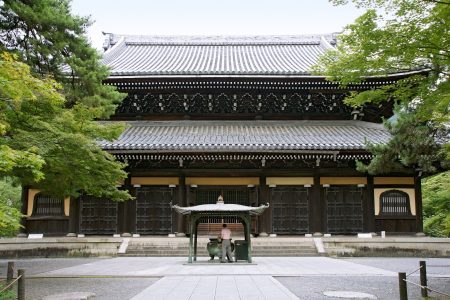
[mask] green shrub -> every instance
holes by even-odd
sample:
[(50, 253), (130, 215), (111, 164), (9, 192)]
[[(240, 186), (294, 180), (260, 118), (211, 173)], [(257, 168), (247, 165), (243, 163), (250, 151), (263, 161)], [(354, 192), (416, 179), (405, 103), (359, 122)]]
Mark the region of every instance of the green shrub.
[(5, 284), (0, 283), (0, 300), (13, 300), (17, 299), (15, 292), (11, 291), (13, 290), (8, 290), (1, 292), (5, 286)]
[(0, 181), (0, 237), (6, 237), (15, 236), (18, 232), (20, 228), (20, 222), (22, 215), (20, 212), (21, 200), (21, 189), (19, 186), (15, 186), (11, 178), (5, 178)]
[(447, 237), (450, 233), (450, 171), (447, 171), (428, 178), (424, 179), (422, 183), (423, 201), (424, 231), (427, 235), (435, 237)]

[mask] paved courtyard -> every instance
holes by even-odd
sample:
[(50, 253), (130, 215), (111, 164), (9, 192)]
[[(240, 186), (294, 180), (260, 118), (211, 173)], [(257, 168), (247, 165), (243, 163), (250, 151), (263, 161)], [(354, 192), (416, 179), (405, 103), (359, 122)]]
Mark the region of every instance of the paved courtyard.
[[(398, 299), (398, 285), (397, 272), (413, 272), (418, 266), (419, 258), (343, 258), (313, 257), (256, 257), (253, 264), (235, 263), (229, 264), (209, 263), (206, 258), (200, 258), (197, 263), (187, 265), (185, 257), (120, 257), (119, 258), (91, 259), (28, 259), (16, 260), (16, 268), (25, 268), (28, 276), (27, 285), (27, 299), (40, 299), (48, 295), (71, 292), (94, 292), (97, 299), (255, 299)], [(450, 259), (435, 259), (426, 259), (428, 268), (429, 286), (450, 294)], [(420, 299), (420, 290), (410, 284), (407, 289), (411, 299)], [(7, 260), (0, 260), (1, 277), (5, 276)], [(408, 278), (414, 282), (419, 282), (418, 273), (414, 273)], [(448, 299), (444, 295), (439, 298), (437, 294), (430, 294), (439, 299)], [(346, 298), (337, 298), (341, 295)]]

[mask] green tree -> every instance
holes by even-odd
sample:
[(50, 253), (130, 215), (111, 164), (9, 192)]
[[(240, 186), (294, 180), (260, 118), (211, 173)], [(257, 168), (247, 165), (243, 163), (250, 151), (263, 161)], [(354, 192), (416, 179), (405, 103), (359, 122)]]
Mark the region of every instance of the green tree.
[(90, 108), (94, 116), (106, 118), (114, 112), (116, 106), (124, 97), (116, 91), (114, 87), (102, 84), (102, 80), (106, 79), (108, 75), (108, 69), (100, 63), (100, 55), (92, 48), (86, 38), (86, 30), (91, 24), (89, 17), (81, 17), (73, 15), (70, 10), (70, 0), (3, 0), (3, 5), (0, 9), (0, 43), (6, 49), (18, 53), (20, 60), (29, 65), (33, 75), (52, 76), (58, 83), (62, 84), (66, 107), (71, 107), (80, 103)]
[[(369, 9), (352, 24), (347, 26), (339, 36), (336, 49), (330, 51), (320, 59), (315, 71), (324, 74), (331, 80), (339, 82), (344, 85), (360, 82), (369, 76), (384, 76), (392, 73), (417, 71), (416, 75), (376, 89), (352, 94), (346, 99), (346, 103), (356, 107), (369, 103), (382, 104), (386, 101), (392, 101), (398, 114), (402, 114), (395, 122), (391, 122), (388, 126), (392, 133), (397, 136), (394, 141), (386, 145), (368, 147), (375, 154), (375, 158), (367, 167), (359, 163), (359, 170), (377, 174), (387, 172), (392, 167), (412, 167), (431, 173), (436, 171), (438, 167), (446, 167), (450, 156), (448, 134), (448, 127), (443, 125), (449, 123), (450, 93), (449, 73), (450, 59), (450, 1), (401, 0), (353, 0), (357, 6)], [(443, 138), (432, 140), (427, 138), (426, 142), (413, 141), (414, 137), (408, 136), (415, 131), (422, 137), (427, 137), (427, 133)], [(349, 2), (344, 0), (334, 0), (335, 5)], [(415, 130), (405, 130), (409, 126), (414, 126)]]
[(9, 236), (14, 236), (20, 228), (20, 219), (21, 215), (20, 211), (21, 201), (20, 202), (21, 194), (21, 188), (13, 183), (11, 178), (5, 178), (0, 181), (0, 237)]
[(407, 171), (407, 168), (419, 168), (422, 172), (429, 173), (434, 173), (439, 169), (447, 166), (445, 154), (441, 146), (440, 141), (444, 140), (448, 135), (445, 125), (430, 121), (424, 123), (413, 114), (401, 112), (397, 114), (395, 121), (386, 121), (385, 125), (393, 137), (385, 144), (377, 144), (367, 143), (367, 148), (374, 156), (370, 164), (367, 165), (361, 162), (357, 162), (357, 169), (370, 174), (383, 174)]
[(31, 185), (42, 190), (46, 193), (61, 196), (77, 196), (80, 191), (97, 196), (104, 196), (117, 200), (130, 199), (130, 195), (124, 191), (118, 190), (116, 186), (127, 175), (123, 170), (125, 165), (115, 160), (113, 156), (103, 151), (98, 145), (98, 140), (111, 140), (118, 137), (124, 127), (123, 125), (102, 123), (95, 121), (109, 116), (123, 97), (114, 87), (103, 85), (102, 81), (108, 77), (108, 71), (100, 62), (100, 55), (89, 44), (85, 36), (86, 29), (90, 24), (89, 18), (76, 17), (70, 13), (70, 0), (5, 0), (0, 7), (0, 49), (13, 55), (3, 54), (0, 63), (0, 166), (0, 175), (18, 177), (23, 185)]
[[(9, 54), (4, 54), (0, 62), (0, 100), (1, 124), (4, 129), (0, 137), (0, 157), (8, 158), (8, 163), (2, 165), (0, 175), (17, 177), (25, 185), (32, 185), (39, 188), (48, 193), (60, 196), (77, 196), (80, 190), (96, 196), (106, 196), (116, 200), (125, 200), (130, 198), (127, 192), (121, 191), (116, 188), (116, 184), (126, 176), (123, 164), (115, 160), (113, 156), (101, 150), (97, 142), (100, 139), (111, 140), (118, 137), (123, 127), (119, 125), (106, 127), (99, 123), (92, 121), (93, 116), (92, 111), (84, 105), (76, 105), (71, 108), (65, 108), (65, 99), (58, 91), (59, 86), (55, 81), (48, 79), (37, 79), (30, 74), (30, 68), (23, 63), (17, 62)], [(29, 160), (20, 158), (30, 156)]]

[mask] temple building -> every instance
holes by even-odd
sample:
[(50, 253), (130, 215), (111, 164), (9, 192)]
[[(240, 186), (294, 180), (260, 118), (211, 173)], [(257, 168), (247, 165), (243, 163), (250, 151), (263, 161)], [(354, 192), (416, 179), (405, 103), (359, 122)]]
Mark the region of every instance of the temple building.
[[(58, 235), (73, 233), (98, 235), (131, 233), (145, 235), (189, 234), (188, 218), (173, 212), (173, 204), (182, 207), (215, 203), (221, 194), (225, 203), (253, 206), (269, 203), (269, 207), (263, 215), (251, 217), (251, 234), (303, 235), (309, 233), (354, 234), (361, 232), (415, 233), (422, 231), (422, 207), (420, 178), (415, 170), (373, 177), (355, 170), (356, 161), (368, 162), (373, 157), (366, 149), (366, 142), (386, 143), (391, 137), (381, 123), (383, 118), (391, 118), (393, 104), (387, 101), (381, 105), (367, 105), (358, 109), (347, 106), (342, 100), (352, 91), (362, 91), (390, 84), (415, 72), (404, 72), (376, 78), (371, 77), (360, 83), (342, 87), (310, 72), (319, 56), (336, 45), (335, 35), (289, 36), (138, 36), (109, 34), (104, 46), (103, 63), (111, 68), (111, 74), (104, 84), (112, 85), (127, 95), (109, 122), (123, 121), (129, 124), (121, 136), (114, 142), (101, 142), (102, 148), (128, 163), (128, 177), (121, 188), (129, 190), (136, 200), (119, 203), (84, 195), (77, 199), (51, 198), (30, 187), (26, 193), (26, 228), (30, 232)], [(224, 221), (235, 231), (244, 230), (238, 219), (231, 216), (224, 218), (204, 218), (199, 226), (199, 233), (217, 232)]]

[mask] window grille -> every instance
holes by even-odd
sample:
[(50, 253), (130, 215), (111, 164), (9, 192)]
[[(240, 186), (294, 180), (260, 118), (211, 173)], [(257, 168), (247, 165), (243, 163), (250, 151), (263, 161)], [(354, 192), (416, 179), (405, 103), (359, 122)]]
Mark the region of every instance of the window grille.
[(33, 216), (60, 216), (64, 214), (64, 199), (62, 198), (45, 195), (41, 193), (39, 193), (35, 196), (34, 201), (35, 201), (34, 206)]
[(380, 196), (380, 216), (411, 216), (410, 203), (408, 194), (404, 192), (397, 190), (388, 190), (390, 191), (383, 192)]

